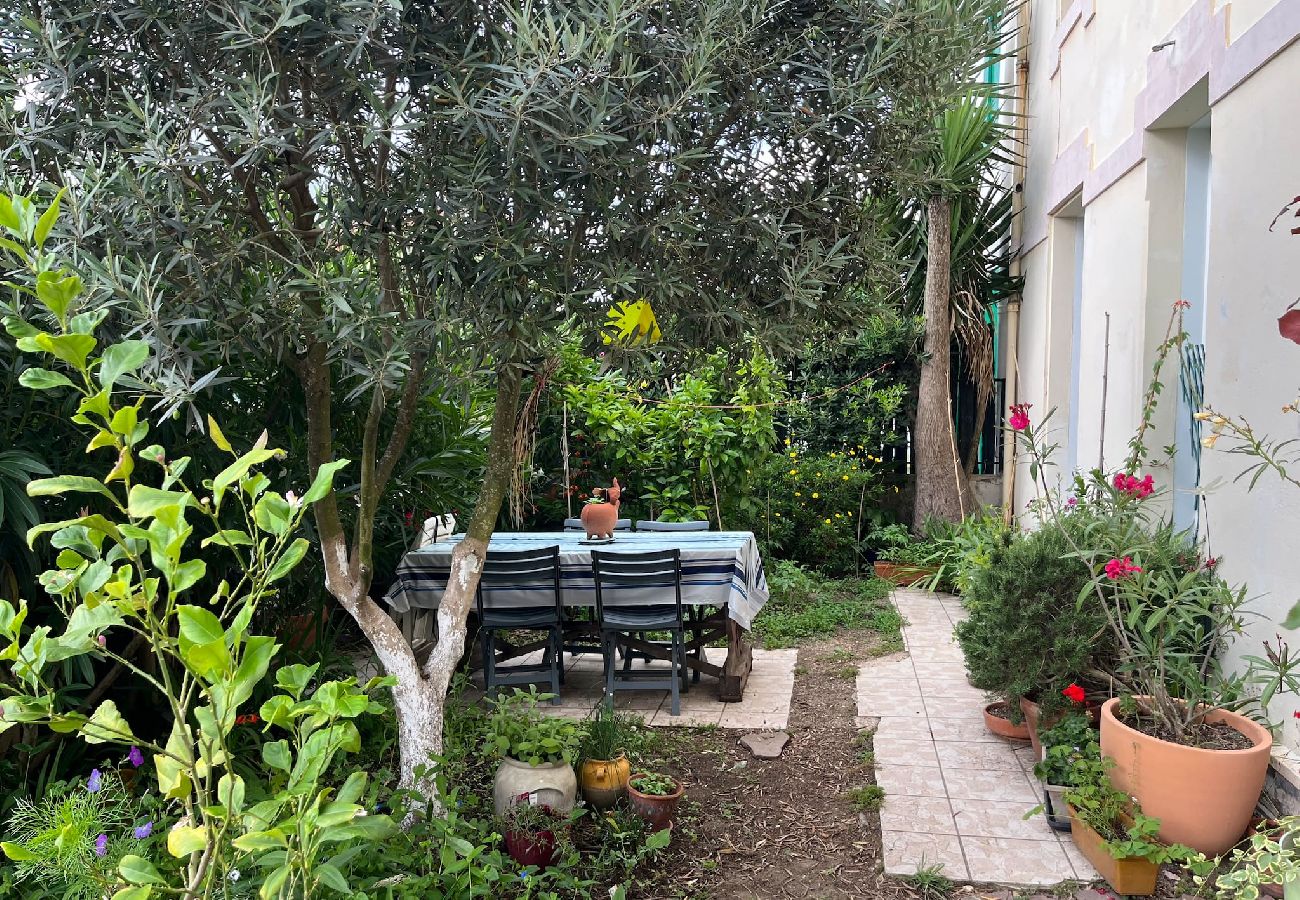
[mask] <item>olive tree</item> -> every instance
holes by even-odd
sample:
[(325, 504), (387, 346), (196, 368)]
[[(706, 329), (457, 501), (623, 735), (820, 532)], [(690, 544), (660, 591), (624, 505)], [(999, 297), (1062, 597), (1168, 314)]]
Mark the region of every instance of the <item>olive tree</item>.
[[(181, 399), (208, 362), (277, 361), (301, 383), (312, 469), (345, 455), (355, 459), (356, 504), (331, 491), (313, 506), (329, 590), (364, 631), (395, 684), (403, 782), (441, 748), (443, 699), (464, 644), (468, 611), (513, 467), (522, 391), (533, 389), (562, 334), (594, 338), (614, 302), (644, 299), (656, 313), (665, 338), (659, 349), (719, 346), (747, 333), (776, 348), (853, 321), (852, 286), (888, 255), (869, 222), (867, 196), (917, 151), (915, 122), (930, 121), (976, 65), (997, 0), (451, 0), (179, 0), (175, 2), (19, 0), (0, 16), (5, 62), (0, 139), (10, 176), (67, 186), (75, 220), (66, 233), (108, 303), (113, 297), (143, 325)], [(483, 372), (496, 391), (487, 468), (438, 613), (438, 643), (423, 662), (371, 596), (374, 517), (408, 442), (417, 405), (451, 363)], [(362, 417), (360, 446), (338, 447), (335, 421), (342, 414)]]

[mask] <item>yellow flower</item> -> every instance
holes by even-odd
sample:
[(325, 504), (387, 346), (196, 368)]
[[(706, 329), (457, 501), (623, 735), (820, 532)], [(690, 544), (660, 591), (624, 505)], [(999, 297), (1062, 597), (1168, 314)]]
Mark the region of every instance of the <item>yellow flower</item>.
[(798, 473), (797, 469), (791, 469), (788, 474), (791, 476), (796, 476)]
[(1205, 437), (1201, 441), (1202, 446), (1208, 449), (1212, 449), (1220, 436), (1220, 435), (1216, 433)]
[(799, 497), (802, 496), (801, 492), (796, 491), (794, 494), (795, 497)]
[(894, 487), (894, 491), (896, 494), (901, 492), (898, 486), (896, 486)]
[(850, 480), (848, 475), (847, 474), (842, 476), (842, 480), (846, 481)]
[(1194, 418), (1199, 421), (1204, 421), (1210, 419), (1212, 414), (1208, 411), (1203, 410), (1195, 413)]
[(819, 493), (815, 492), (811, 495), (813, 499), (819, 499)]
[(785, 438), (787, 439), (784, 439), (784, 445), (788, 447), (789, 445), (790, 447), (791, 442), (789, 438)]
[(843, 518), (843, 515), (840, 513), (836, 513), (835, 516), (835, 518)]
[(648, 381), (644, 381), (641, 381), (639, 386), (642, 390), (643, 389), (647, 388), (649, 385)]
[(852, 511), (849, 511), (847, 514), (848, 517), (852, 517), (853, 515)]
[(822, 473), (820, 472), (816, 472), (815, 477), (819, 477), (818, 478), (822, 477)]
[(779, 518), (783, 515), (779, 512), (775, 512), (775, 517)]
[(797, 458), (797, 452), (791, 451), (789, 455), (791, 459)]
[(825, 524), (831, 524), (831, 519), (827, 518), (823, 520)]

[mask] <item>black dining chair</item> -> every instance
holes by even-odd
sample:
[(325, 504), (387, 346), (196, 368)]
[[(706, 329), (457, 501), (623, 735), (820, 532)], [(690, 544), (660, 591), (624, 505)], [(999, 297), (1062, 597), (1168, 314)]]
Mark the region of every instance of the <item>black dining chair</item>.
[[(712, 524), (706, 520), (679, 521), (639, 520), (634, 524), (637, 532), (677, 533), (690, 532), (708, 532)], [(705, 616), (706, 608), (698, 605), (690, 605), (686, 607), (687, 625), (698, 631)], [(650, 656), (628, 649), (623, 649), (627, 659), (636, 659), (638, 656), (648, 660)], [(694, 655), (697, 661), (703, 661), (703, 646), (696, 648)], [(698, 683), (701, 676), (700, 668), (695, 668), (692, 673), (692, 681)]]
[[(672, 716), (680, 715), (680, 693), (687, 691), (685, 633), (681, 595), (681, 574), (680, 551), (674, 548), (660, 551), (625, 553), (594, 550), (592, 554), (597, 620), (602, 640), (607, 702), (612, 705), (617, 690), (670, 690)], [(657, 669), (619, 671), (614, 654), (622, 637), (648, 632), (665, 632), (669, 634), (670, 666), (667, 673)], [(663, 594), (671, 590), (671, 601), (647, 604), (629, 596), (633, 592), (643, 594), (648, 590)]]
[[(585, 527), (580, 518), (565, 518), (563, 525), (563, 530), (567, 532), (585, 532)], [(615, 525), (615, 532), (621, 532), (630, 531), (632, 526), (632, 519), (621, 518), (616, 520)]]
[[(559, 703), (560, 688), (564, 681), (563, 650), (564, 617), (558, 545), (544, 548), (514, 551), (488, 551), (476, 596), (483, 650), (485, 691), (490, 693), (502, 686), (548, 683), (553, 705)], [(521, 630), (545, 631), (547, 635), (542, 662), (498, 668), (496, 638), (498, 632)], [(552, 593), (553, 603), (522, 607), (504, 606), (493, 594), (506, 589)]]

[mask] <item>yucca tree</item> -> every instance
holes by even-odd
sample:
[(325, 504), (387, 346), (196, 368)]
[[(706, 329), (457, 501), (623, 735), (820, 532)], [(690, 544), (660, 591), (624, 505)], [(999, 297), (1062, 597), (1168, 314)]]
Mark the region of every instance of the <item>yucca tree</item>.
[[(976, 509), (968, 484), (993, 383), (993, 337), (985, 316), (990, 305), (1015, 286), (1007, 274), (1012, 196), (1005, 176), (1012, 126), (991, 101), (996, 97), (996, 88), (980, 91), (949, 108), (935, 119), (932, 148), (918, 163), (926, 190), (899, 204), (900, 246), (912, 265), (912, 277), (907, 279), (907, 304), (923, 313), (926, 321), (914, 433), (916, 480), (913, 522), (918, 527), (931, 517), (955, 522)], [(951, 399), (951, 349), (955, 339), (962, 352), (967, 377), (976, 389), (975, 437), (964, 461), (957, 443)]]

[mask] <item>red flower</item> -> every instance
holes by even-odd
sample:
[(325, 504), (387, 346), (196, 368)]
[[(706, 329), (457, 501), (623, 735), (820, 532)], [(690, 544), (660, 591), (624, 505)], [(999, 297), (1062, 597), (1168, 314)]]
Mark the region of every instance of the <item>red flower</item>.
[(1293, 712), (1293, 717), (1300, 719), (1300, 710), (1298, 710)]
[(253, 714), (244, 714), (236, 717), (235, 724), (237, 725), (254, 724), (260, 721), (259, 715)]
[(1073, 702), (1080, 704), (1085, 701), (1085, 690), (1076, 683), (1072, 683), (1061, 691), (1062, 695)]
[(1015, 404), (1011, 406), (1011, 415), (1008, 421), (1009, 426), (1016, 431), (1023, 431), (1029, 428), (1030, 422), (1028, 411), (1032, 406), (1032, 404)]
[(1185, 310), (1191, 308), (1192, 304), (1188, 301), (1184, 299), (1180, 299), (1174, 303), (1174, 309), (1180, 309)]
[(1126, 556), (1121, 559), (1113, 559), (1108, 562), (1105, 567), (1105, 573), (1108, 578), (1112, 580), (1119, 580), (1132, 574), (1144, 571), (1140, 566), (1134, 565), (1130, 557)]

